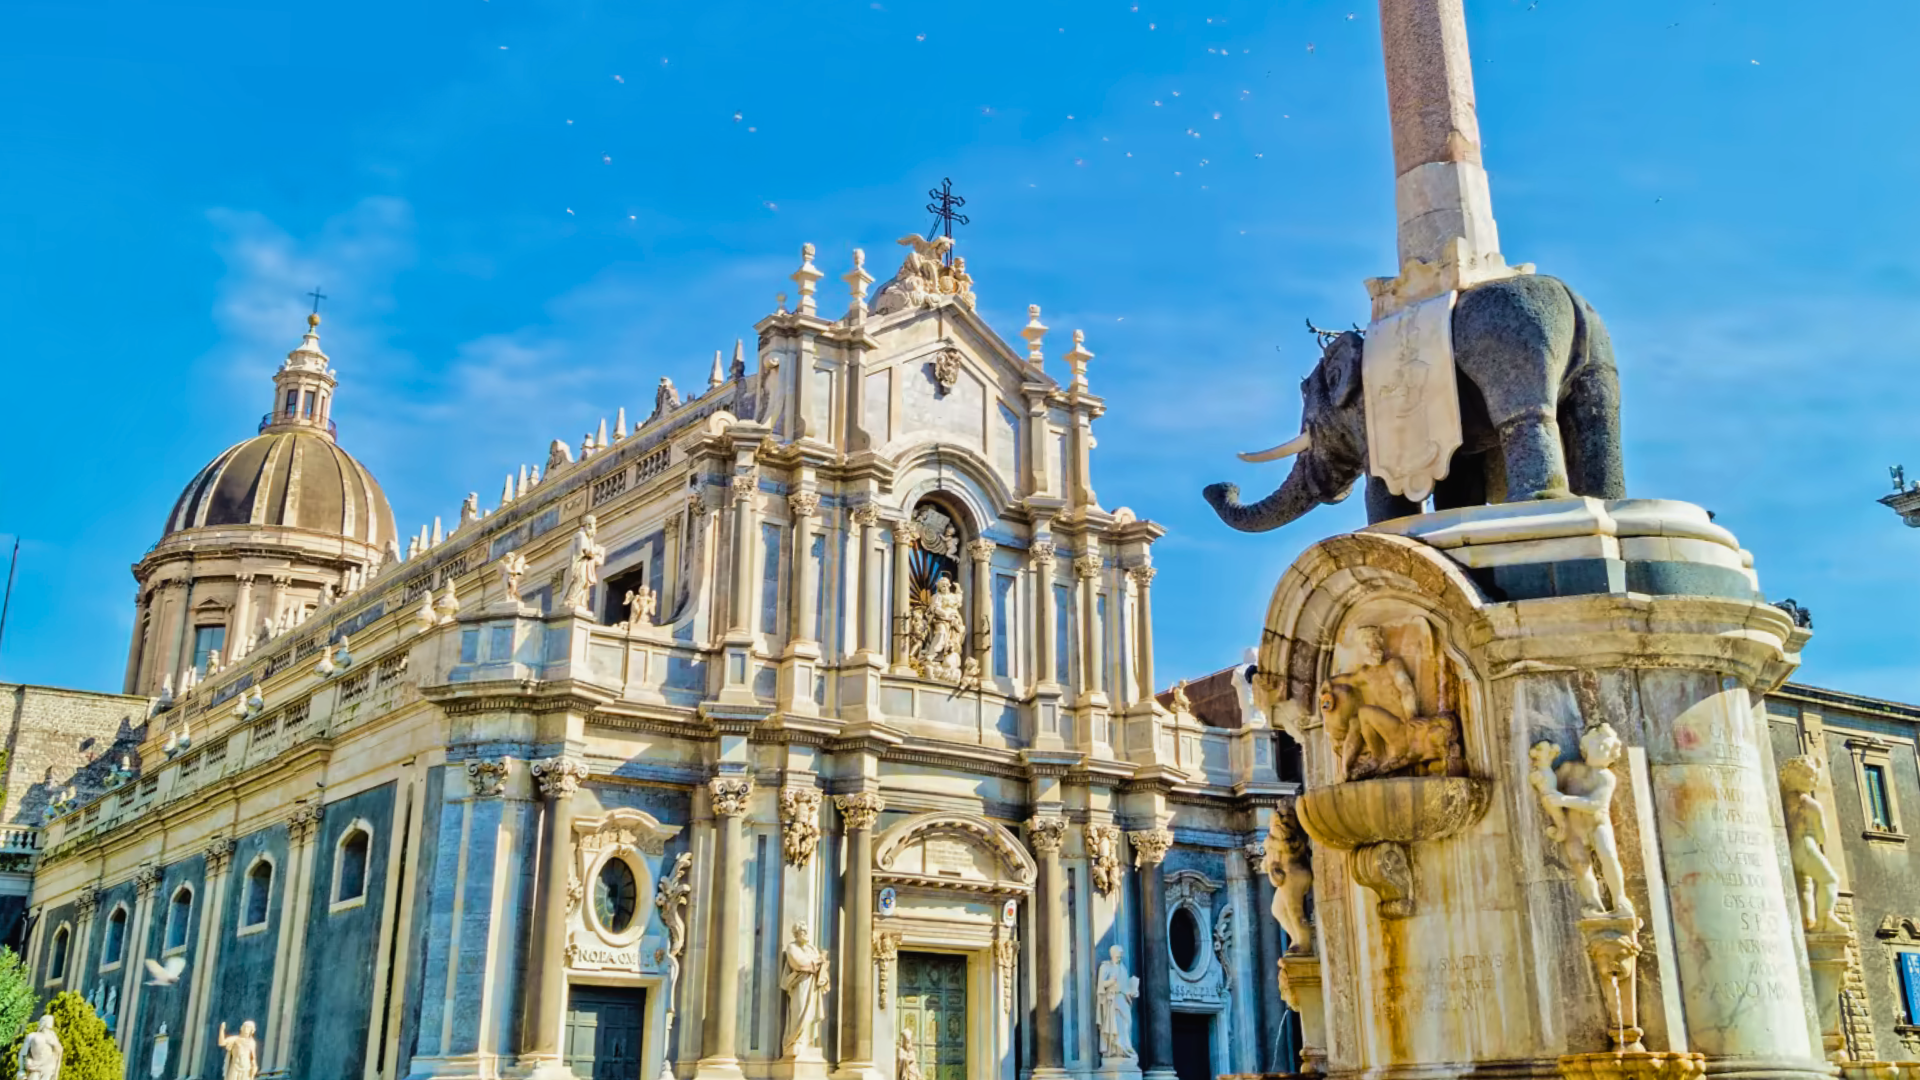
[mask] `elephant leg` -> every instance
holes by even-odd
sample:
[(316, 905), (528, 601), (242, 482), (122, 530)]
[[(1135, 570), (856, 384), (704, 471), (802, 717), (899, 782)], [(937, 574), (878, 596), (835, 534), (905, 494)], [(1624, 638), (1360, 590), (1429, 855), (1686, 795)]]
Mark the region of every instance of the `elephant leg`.
[(1589, 363), (1568, 382), (1559, 415), (1560, 438), (1565, 448), (1570, 488), (1573, 494), (1610, 500), (1626, 498), (1619, 418), (1619, 391), (1616, 371), (1611, 364)]
[(1369, 525), (1422, 513), (1422, 505), (1402, 496), (1392, 495), (1383, 479), (1369, 475), (1366, 482), (1366, 505)]
[(1487, 504), (1489, 500), (1486, 482), (1486, 455), (1461, 451), (1455, 453), (1448, 476), (1436, 483), (1433, 496), (1435, 511)]
[(1559, 429), (1552, 408), (1541, 406), (1524, 410), (1506, 421), (1501, 427), (1508, 501), (1524, 501), (1567, 497), (1571, 494)]

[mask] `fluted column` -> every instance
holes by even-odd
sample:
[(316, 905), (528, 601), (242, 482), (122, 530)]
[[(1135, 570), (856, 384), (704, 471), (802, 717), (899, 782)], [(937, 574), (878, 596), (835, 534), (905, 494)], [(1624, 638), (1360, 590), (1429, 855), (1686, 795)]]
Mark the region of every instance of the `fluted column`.
[(1064, 1044), (1065, 985), (1070, 943), (1067, 939), (1068, 920), (1064, 901), (1060, 852), (1066, 829), (1066, 819), (1054, 811), (1035, 815), (1027, 821), (1028, 838), (1038, 857), (1035, 918), (1036, 950), (1038, 957), (1038, 1012), (1036, 1028), (1036, 1071), (1062, 1071), (1065, 1065)]
[(834, 1076), (865, 1075), (873, 1070), (873, 968), (872, 945), (873, 916), (872, 831), (885, 802), (877, 792), (860, 792), (835, 797), (835, 803), (841, 813), (846, 837), (846, 856), (843, 894), (846, 912), (842, 982), (839, 1065)]
[(792, 618), (788, 636), (790, 644), (815, 640), (814, 626), (817, 620), (818, 576), (820, 571), (812, 559), (811, 551), (819, 496), (815, 491), (802, 490), (788, 496), (793, 526), (791, 560), (793, 569), (790, 578), (794, 592), (789, 605)]
[[(153, 922), (153, 910), (162, 876), (160, 868), (155, 863), (143, 863), (135, 872), (136, 896), (134, 910), (127, 924), (128, 938), (123, 948), (122, 982), (117, 1017), (128, 1021), (128, 1026), (121, 1028), (116, 1021), (116, 1029), (133, 1034), (132, 1018), (137, 1018), (144, 977), (145, 961), (149, 955), (152, 936), (160, 935), (164, 944), (165, 920), (161, 919), (157, 931), (150, 933)], [(74, 974), (70, 985), (77, 985), (78, 970), (73, 966), (71, 949), (68, 970)]]
[(910, 644), (906, 630), (911, 584), (911, 554), (918, 537), (918, 525), (909, 519), (894, 523), (893, 624), (893, 671), (898, 674), (911, 674)]
[(1104, 692), (1104, 652), (1098, 616), (1099, 578), (1103, 562), (1096, 551), (1088, 551), (1075, 559), (1074, 567), (1080, 588), (1080, 631), (1081, 665), (1080, 696), (1082, 703)]
[(564, 958), (567, 942), (567, 899), (574, 849), (573, 842), (574, 796), (590, 771), (583, 759), (562, 755), (534, 761), (529, 769), (545, 805), (542, 822), (542, 860), (531, 919), (532, 951), (527, 963), (527, 1004), (521, 1020), (520, 1062), (528, 1070), (552, 1069), (560, 1065), (562, 1032), (567, 991)]
[(1174, 1074), (1171, 1056), (1172, 1025), (1170, 970), (1163, 862), (1173, 840), (1170, 830), (1159, 828), (1128, 833), (1128, 839), (1133, 849), (1138, 887), (1141, 933), (1142, 998), (1145, 1015), (1139, 1047), (1142, 1066), (1146, 1076), (1171, 1078)]
[(742, 819), (754, 786), (750, 775), (725, 775), (712, 778), (708, 785), (717, 828), (710, 893), (712, 907), (705, 1009), (702, 1025), (702, 1055), (697, 1068), (697, 1077), (741, 1077), (736, 1049), (741, 968), (741, 914), (738, 894), (744, 854), (741, 848)]
[(1128, 572), (1136, 587), (1137, 603), (1134, 631), (1135, 636), (1134, 665), (1137, 681), (1137, 700), (1144, 702), (1152, 701), (1156, 693), (1153, 652), (1150, 585), (1158, 571), (1151, 564), (1132, 567)]
[[(199, 1061), (199, 1046), (208, 1015), (208, 1007), (219, 950), (227, 879), (236, 844), (229, 836), (215, 835), (205, 849), (206, 901), (201, 913), (198, 943), (193, 955), (186, 1019), (180, 1034), (178, 1054), (183, 1065)], [(191, 1068), (184, 1068), (182, 1073), (191, 1073)]]
[(880, 560), (876, 554), (879, 510), (869, 502), (855, 508), (849, 516), (859, 530), (858, 550), (855, 562), (858, 579), (856, 585), (859, 607), (857, 626), (859, 654), (880, 657), (882, 636), (881, 585), (879, 574)]
[(1056, 549), (1052, 541), (1034, 541), (1030, 549), (1030, 558), (1033, 564), (1035, 584), (1036, 633), (1038, 682), (1042, 684), (1058, 683), (1060, 673), (1054, 669), (1057, 648), (1054, 637), (1056, 619), (1054, 612), (1053, 577)]
[(990, 657), (994, 632), (991, 558), (999, 546), (991, 539), (982, 537), (971, 542), (967, 547), (973, 566), (974, 623), (972, 652), (977, 657), (983, 679), (991, 672)]
[(289, 1061), (292, 1029), (298, 1009), (306, 933), (313, 882), (315, 836), (325, 813), (318, 801), (297, 805), (288, 819), (290, 875), (284, 895), (277, 955), (268, 1022), (261, 1025), (265, 1030), (260, 1033), (271, 1053), (263, 1056), (261, 1068), (284, 1076), (293, 1073)]
[(254, 636), (250, 631), (253, 609), (252, 600), (253, 584), (255, 577), (252, 573), (241, 573), (236, 575), (236, 596), (226, 643), (226, 656), (235, 661), (244, 658), (251, 650)]
[(758, 488), (758, 469), (734, 475), (731, 484), (734, 502), (734, 534), (730, 621), (729, 628), (732, 634), (750, 634), (752, 630), (752, 558), (758, 531), (757, 494)]

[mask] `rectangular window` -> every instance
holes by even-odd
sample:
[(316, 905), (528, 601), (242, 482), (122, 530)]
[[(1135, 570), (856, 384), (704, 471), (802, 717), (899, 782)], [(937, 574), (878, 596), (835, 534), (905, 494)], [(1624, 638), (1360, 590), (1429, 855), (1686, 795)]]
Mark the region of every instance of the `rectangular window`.
[(813, 622), (809, 632), (811, 640), (821, 641), (826, 597), (826, 536), (821, 534), (813, 537), (811, 542), (809, 556), (812, 561), (811, 568), (814, 574), (813, 607)]
[(761, 632), (770, 635), (778, 635), (779, 600), (780, 586), (779, 573), (781, 558), (781, 545), (782, 528), (776, 524), (762, 524), (762, 539), (764, 564), (761, 601)]
[(1864, 764), (1862, 770), (1868, 816), (1869, 828), (1885, 832), (1893, 831), (1893, 823), (1888, 796), (1885, 767), (1878, 764)]
[(1064, 584), (1054, 584), (1054, 628), (1055, 678), (1063, 683), (1071, 683), (1070, 661), (1072, 653), (1071, 645), (1072, 611), (1072, 588)]
[(1898, 979), (1901, 987), (1904, 1023), (1911, 1025), (1920, 1025), (1920, 952), (1901, 952), (1897, 954)]
[(226, 626), (197, 626), (194, 633), (193, 667), (203, 671), (209, 655), (212, 651), (224, 649)]
[(316, 395), (311, 391), (307, 391), (302, 395), (303, 399), (303, 405), (302, 412), (303, 416), (310, 418), (314, 415)]
[(1016, 579), (1011, 575), (995, 575), (994, 584), (993, 611), (994, 628), (992, 640), (994, 673), (997, 677), (1010, 678), (1011, 636), (1014, 624), (1013, 615), (1013, 595)]
[(295, 415), (297, 410), (299, 393), (297, 390), (288, 390), (286, 396), (285, 405), (284, 409), (285, 415), (290, 417)]

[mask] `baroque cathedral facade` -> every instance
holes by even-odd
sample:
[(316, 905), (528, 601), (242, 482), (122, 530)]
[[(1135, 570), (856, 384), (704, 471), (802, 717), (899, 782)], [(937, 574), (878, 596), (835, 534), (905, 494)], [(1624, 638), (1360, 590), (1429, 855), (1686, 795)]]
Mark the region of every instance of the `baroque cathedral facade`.
[(314, 320), (279, 372), (259, 433), (218, 456), (188, 484), (135, 574), (140, 586), (125, 689), (156, 702), (137, 745), (91, 790), (54, 799), (32, 888), (27, 948), (40, 990), (81, 992), (107, 1017), (135, 1074), (185, 1080), (221, 1070), (217, 1030), (255, 1022), (264, 1074), (315, 1080), (384, 1077), (778, 1078), (1020, 1080), (1030, 1075), (1194, 1080), (1289, 1069), (1298, 1035), (1272, 974), (1288, 943), (1274, 919), (1263, 844), (1289, 783), (1275, 770), (1282, 739), (1243, 695), (1210, 721), (1155, 683), (1151, 597), (1158, 526), (1095, 496), (1092, 425), (1102, 414), (1080, 332), (1063, 348), (1032, 306), (1013, 346), (975, 311), (972, 280), (945, 240), (912, 238), (900, 271), (876, 291), (857, 251), (839, 303), (822, 298), (811, 244), (792, 278), (797, 290), (687, 399), (662, 379), (651, 416), (548, 447), (543, 467), (509, 477), (497, 509), (469, 497), (455, 527), (402, 537), (374, 476), (334, 441), (334, 377)]

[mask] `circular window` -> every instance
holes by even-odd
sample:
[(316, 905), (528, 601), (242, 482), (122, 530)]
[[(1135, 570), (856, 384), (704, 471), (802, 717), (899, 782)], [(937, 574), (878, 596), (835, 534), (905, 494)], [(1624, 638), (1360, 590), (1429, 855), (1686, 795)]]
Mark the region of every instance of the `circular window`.
[(1197, 968), (1200, 957), (1200, 936), (1198, 922), (1193, 912), (1185, 907), (1177, 907), (1172, 913), (1169, 930), (1169, 945), (1172, 958), (1177, 966), (1185, 972), (1191, 973)]
[(637, 884), (633, 871), (624, 859), (610, 857), (603, 865), (597, 876), (594, 897), (594, 911), (600, 925), (608, 934), (622, 934), (633, 924), (636, 908)]

